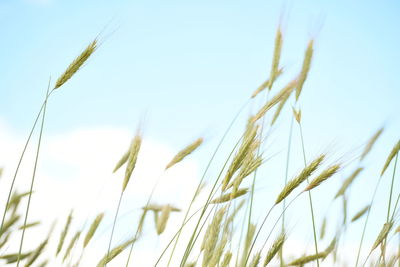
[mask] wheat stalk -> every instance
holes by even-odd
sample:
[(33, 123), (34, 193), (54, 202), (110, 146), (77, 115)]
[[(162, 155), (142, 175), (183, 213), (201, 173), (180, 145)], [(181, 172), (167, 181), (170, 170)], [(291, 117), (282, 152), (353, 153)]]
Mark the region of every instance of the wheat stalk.
[(84, 239), (83, 247), (85, 248), (89, 243), (96, 231), (102, 220), (104, 216), (104, 213), (99, 213), (93, 221)]
[(380, 128), (370, 139), (364, 149), (360, 157), (360, 161), (364, 159), (365, 157), (370, 151), (375, 143), (382, 133), (384, 129), (385, 128)]
[(285, 241), (286, 237), (285, 233), (283, 231), (275, 240), (271, 247), (268, 251), (263, 266), (267, 266), (270, 262), (281, 249)]
[(383, 175), (393, 158), (394, 158), (399, 151), (400, 149), (400, 139), (394, 146), (391, 151), (387, 158), (385, 163), (383, 167), (381, 172), (381, 176)]
[(142, 138), (140, 134), (136, 134), (132, 141), (129, 152), (129, 156), (127, 161), (127, 165), (125, 173), (125, 177), (123, 183), (122, 191), (125, 191), (126, 188), (136, 164), (141, 145), (142, 141)]
[(68, 216), (66, 223), (60, 237), (59, 242), (57, 248), (56, 255), (58, 255), (62, 248), (65, 240), (65, 238), (68, 232), (73, 217), (72, 216), (73, 212), (72, 210)]
[(95, 40), (91, 42), (81, 54), (76, 58), (74, 60), (68, 67), (64, 72), (58, 79), (55, 84), (54, 89), (57, 89), (67, 82), (82, 66), (84, 64), (97, 48), (97, 39), (95, 39)]
[(297, 101), (299, 97), (303, 87), (308, 75), (311, 65), (312, 58), (313, 54), (313, 45), (314, 41), (312, 40), (310, 40), (307, 47), (304, 58), (303, 63), (303, 65), (299, 76), (297, 85), (296, 90), (296, 99)]
[(356, 221), (369, 211), (370, 207), (370, 205), (368, 205), (362, 209), (355, 214), (351, 220), (351, 222), (355, 222)]
[(173, 158), (167, 165), (165, 169), (167, 170), (184, 159), (184, 158), (190, 154), (200, 146), (203, 142), (203, 138), (199, 138), (187, 146), (176, 154)]
[(322, 154), (313, 161), (302, 170), (298, 176), (297, 174), (297, 176), (287, 183), (278, 196), (275, 202), (275, 205), (280, 203), (283, 200), (296, 188), (304, 181), (310, 176), (311, 176), (313, 172), (317, 169), (324, 159), (326, 155)]
[(310, 182), (308, 186), (304, 189), (304, 191), (308, 191), (318, 186), (332, 176), (339, 170), (341, 166), (338, 164), (331, 166), (326, 169), (319, 175)]

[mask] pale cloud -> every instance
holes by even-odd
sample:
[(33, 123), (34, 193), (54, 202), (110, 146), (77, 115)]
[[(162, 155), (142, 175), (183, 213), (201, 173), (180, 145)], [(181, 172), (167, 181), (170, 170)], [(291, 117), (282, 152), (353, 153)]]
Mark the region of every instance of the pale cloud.
[[(114, 129), (107, 126), (89, 129), (81, 129), (66, 133), (50, 136), (44, 135), (34, 189), (28, 222), (39, 220), (43, 221), (43, 226), (27, 232), (24, 248), (34, 248), (46, 235), (53, 220), (59, 219), (53, 236), (56, 243), (69, 212), (73, 209), (74, 218), (71, 232), (67, 239), (71, 238), (72, 233), (83, 226), (86, 220), (91, 219), (98, 213), (106, 210), (106, 217), (92, 245), (87, 250), (82, 260), (82, 266), (93, 266), (104, 253), (109, 239), (112, 221), (121, 190), (124, 173), (123, 167), (115, 174), (111, 174), (115, 164), (128, 147), (133, 134), (123, 129)], [(189, 158), (164, 173), (164, 168), (177, 151), (155, 141), (144, 138), (142, 148), (136, 168), (124, 195), (113, 243), (117, 243), (132, 236), (140, 214), (140, 208), (145, 205), (154, 185), (159, 180), (153, 199), (160, 204), (172, 204), (184, 209), (189, 202), (198, 182), (198, 171), (196, 162)], [(173, 213), (166, 231), (159, 239), (155, 233), (152, 213), (146, 219), (146, 240), (138, 242), (133, 255), (135, 262), (141, 262), (140, 266), (152, 266), (153, 261), (176, 231), (183, 218), (183, 214)], [(0, 202), (5, 203), (10, 183), (25, 137), (17, 135), (8, 125), (0, 120), (0, 166), (6, 166), (0, 188)], [(29, 190), (37, 138), (34, 137), (24, 160), (15, 187), (20, 191)], [(108, 266), (116, 266), (127, 259), (125, 253)], [(11, 252), (17, 249), (17, 241), (6, 251)], [(60, 262), (54, 261), (51, 265), (58, 266)], [(151, 244), (158, 244), (157, 249)], [(77, 251), (75, 258), (80, 255)]]

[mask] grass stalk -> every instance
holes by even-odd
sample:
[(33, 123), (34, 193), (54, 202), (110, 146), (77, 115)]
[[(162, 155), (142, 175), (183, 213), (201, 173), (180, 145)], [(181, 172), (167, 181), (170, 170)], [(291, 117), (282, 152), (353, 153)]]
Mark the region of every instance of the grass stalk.
[[(125, 190), (122, 190), (120, 195), (116, 211), (114, 218), (113, 225), (112, 224), (112, 229), (110, 238), (107, 251), (107, 258), (108, 258), (110, 254), (112, 241), (114, 232), (117, 219), (120, 208), (121, 203), (124, 191)], [(107, 261), (105, 264), (105, 267), (107, 266)]]
[[(315, 222), (315, 218), (313, 204), (312, 198), (311, 191), (308, 191), (308, 195), (310, 208), (311, 214), (312, 223), (314, 242), (315, 250), (315, 254), (317, 255), (319, 254), (318, 249), (318, 244), (316, 230)], [(302, 126), (300, 120), (299, 125), (300, 133), (302, 148), (303, 158), (304, 164), (306, 167), (306, 158), (304, 140)], [(320, 266), (319, 264), (319, 260), (318, 258), (316, 259), (317, 265), (318, 267)], [(307, 182), (309, 182), (309, 180), (307, 177)]]
[[(294, 116), (291, 116), (291, 120), (289, 132), (288, 145), (286, 157), (285, 176), (285, 186), (287, 185), (289, 172), (290, 156), (291, 151), (291, 147), (293, 128), (294, 120)], [(285, 230), (285, 215), (286, 199), (284, 199), (283, 202), (282, 210), (283, 214), (282, 219), (282, 227), (281, 231), (284, 232)], [(283, 244), (280, 249), (279, 252), (280, 262), (280, 266), (283, 267), (283, 250), (284, 244)]]
[(364, 240), (366, 229), (369, 219), (370, 214), (372, 207), (373, 202), (374, 202), (377, 191), (378, 188), (383, 176), (380, 176), (376, 184), (371, 200), (369, 204), (370, 207), (368, 211), (367, 212), (366, 220), (365, 220), (361, 237), (358, 250), (357, 255), (355, 266), (356, 267), (358, 266), (358, 263), (360, 259), (360, 255), (362, 246)]
[(193, 248), (194, 244), (194, 242), (197, 238), (196, 233), (199, 227), (201, 221), (208, 207), (213, 196), (214, 190), (216, 190), (217, 185), (220, 180), (221, 177), (223, 172), (234, 152), (237, 146), (238, 146), (244, 135), (242, 135), (232, 149), (230, 153), (225, 161), (223, 166), (222, 166), (221, 170), (218, 175), (216, 180), (215, 181), (204, 206), (202, 212), (194, 230), (189, 241), (182, 259), (180, 266), (184, 266), (192, 248)]
[(18, 162), (11, 184), (8, 195), (6, 203), (3, 214), (0, 229), (0, 233), (3, 229), (4, 223), (8, 207), (11, 197), (14, 187), (17, 175), (24, 156), (29, 143), (40, 117), (40, 116), (45, 105), (45, 103), (43, 103), (37, 115), (24, 146), (24, 147), (20, 156)]
[[(214, 159), (222, 144), (233, 125), (236, 121), (241, 113), (247, 105), (250, 102), (246, 102), (239, 110), (234, 117), (228, 126), (220, 140), (209, 161), (208, 162), (197, 187), (195, 194), (194, 194), (192, 199), (186, 212), (182, 223), (182, 227), (185, 220), (186, 220), (198, 192), (203, 181), (204, 181), (206, 173), (207, 173)], [(181, 234), (181, 232), (180, 231), (176, 239), (170, 256), (168, 261), (168, 265), (166, 266), (169, 266), (176, 248), (178, 242)]]
[(33, 172), (28, 199), (27, 207), (26, 208), (24, 221), (21, 239), (20, 241), (19, 250), (17, 261), (17, 265), (15, 266), (19, 267), (20, 262), (21, 260), (21, 256), (23, 244), (26, 228), (27, 220), (29, 212), (34, 183), (36, 175), (36, 173), (41, 145), (42, 138), (44, 127), (45, 117), (46, 113), (47, 103), (49, 95), (50, 83), (51, 79), (49, 79), (48, 87), (47, 88), (46, 95), (44, 103), (43, 112), (41, 123), (41, 125), (38, 142), (35, 158), (35, 160)]
[[(251, 224), (251, 220), (253, 207), (254, 195), (255, 186), (257, 175), (257, 170), (258, 170), (257, 168), (254, 172), (253, 179), (251, 187), (250, 197), (249, 208), (248, 221), (247, 226), (249, 230), (249, 228)], [(262, 139), (262, 135), (264, 131), (265, 126), (265, 122), (266, 116), (263, 116), (261, 124), (260, 137), (261, 141)], [(265, 98), (265, 102), (266, 104), (269, 100), (270, 90), (268, 90)], [(261, 147), (260, 145), (257, 149), (257, 156), (261, 155), (260, 154)]]

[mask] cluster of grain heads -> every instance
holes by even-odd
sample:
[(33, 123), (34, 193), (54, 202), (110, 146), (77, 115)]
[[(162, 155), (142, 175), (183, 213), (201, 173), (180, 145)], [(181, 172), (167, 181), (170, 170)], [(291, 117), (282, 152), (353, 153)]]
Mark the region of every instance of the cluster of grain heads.
[(298, 100), (305, 82), (307, 78), (311, 65), (312, 58), (313, 54), (313, 47), (314, 41), (312, 40), (310, 40), (307, 47), (304, 58), (302, 68), (300, 74), (298, 78), (298, 82), (296, 88), (296, 100)]
[[(236, 162), (239, 167), (239, 172), (233, 180), (223, 189), (226, 190), (233, 187), (235, 192), (239, 187), (244, 179), (249, 176), (257, 170), (263, 163), (263, 159), (261, 154), (256, 153), (260, 146), (261, 141), (256, 137), (250, 145), (250, 146), (247, 150), (242, 152), (244, 153), (243, 157), (239, 156), (240, 161)], [(231, 180), (230, 176), (232, 177), (228, 171), (226, 178), (227, 180)]]
[(344, 195), (345, 192), (353, 182), (358, 175), (363, 171), (363, 168), (361, 167), (359, 168), (358, 168), (343, 182), (341, 187), (338, 191), (335, 196), (335, 199), (339, 197), (340, 196)]
[(275, 240), (272, 245), (270, 249), (268, 250), (267, 255), (264, 261), (263, 265), (264, 267), (268, 265), (278, 252), (279, 251), (280, 251), (286, 239), (286, 236), (284, 232), (282, 232)]
[(215, 249), (211, 259), (209, 262), (208, 267), (215, 267), (219, 266), (222, 256), (229, 239), (231, 238), (231, 234), (229, 230), (228, 228), (227, 230), (226, 223), (221, 238), (219, 238), (215, 247)]
[(64, 72), (58, 79), (55, 84), (54, 89), (57, 89), (67, 82), (82, 66), (94, 52), (97, 48), (97, 39), (96, 39), (90, 43), (86, 48), (67, 68)]
[(176, 154), (170, 162), (166, 165), (165, 170), (166, 170), (170, 168), (181, 161), (199, 147), (203, 142), (203, 138), (199, 138), (187, 146)]
[(254, 224), (249, 224), (244, 242), (244, 245), (240, 262), (239, 263), (239, 267), (244, 267), (246, 266), (246, 262), (248, 258), (248, 254), (249, 254), (252, 243), (254, 239), (256, 229), (256, 225)]
[(256, 150), (260, 144), (257, 138), (258, 126), (256, 125), (250, 120), (247, 125), (243, 138), (242, 142), (229, 167), (222, 182), (222, 192), (229, 188), (228, 187), (232, 178), (235, 174), (243, 165), (247, 161), (247, 157), (252, 155)]
[(297, 176), (287, 183), (278, 196), (274, 204), (278, 204), (282, 201), (295, 189), (309, 177), (311, 176), (314, 171), (318, 168), (323, 161), (325, 157), (325, 155), (323, 154), (319, 156), (303, 169)]
[(296, 87), (298, 82), (297, 83), (297, 79), (295, 79), (290, 82), (277, 93), (274, 97), (264, 104), (252, 119), (254, 123), (255, 122), (262, 118), (270, 109), (282, 101), (288, 98)]
[(226, 211), (226, 207), (221, 207), (216, 213), (212, 221), (209, 225), (205, 233), (202, 244), (201, 245), (201, 250), (203, 250), (203, 258), (202, 265), (203, 267), (207, 267), (213, 256), (213, 254), (217, 244), (219, 235), (220, 233), (220, 228), (223, 217)]
[(391, 151), (386, 160), (381, 172), (381, 176), (382, 176), (393, 159), (396, 156), (400, 149), (400, 139), (394, 146)]
[(366, 214), (369, 210), (370, 209), (370, 205), (368, 205), (359, 211), (352, 217), (351, 222), (355, 222), (356, 221)]
[(85, 248), (87, 246), (94, 235), (98, 227), (103, 219), (104, 215), (104, 213), (101, 213), (97, 215), (90, 226), (90, 227), (84, 239), (83, 246)]
[(108, 252), (106, 254), (102, 259), (98, 262), (97, 267), (103, 267), (105, 266), (116, 257), (125, 250), (125, 249), (136, 241), (137, 240), (133, 238), (119, 245), (118, 245)]
[[(271, 78), (269, 78), (265, 81), (252, 93), (251, 98), (255, 98), (258, 94), (271, 86)], [(275, 78), (275, 80), (280, 76), (281, 76), (283, 72), (283, 68), (279, 68)]]
[(360, 161), (364, 159), (366, 155), (370, 152), (373, 146), (376, 142), (383, 132), (384, 128), (380, 128), (369, 140), (362, 153), (361, 152)]
[(332, 176), (339, 170), (341, 166), (338, 164), (337, 164), (329, 167), (323, 171), (315, 178), (314, 178), (304, 190), (304, 191), (308, 191), (318, 186), (323, 182), (328, 179)]

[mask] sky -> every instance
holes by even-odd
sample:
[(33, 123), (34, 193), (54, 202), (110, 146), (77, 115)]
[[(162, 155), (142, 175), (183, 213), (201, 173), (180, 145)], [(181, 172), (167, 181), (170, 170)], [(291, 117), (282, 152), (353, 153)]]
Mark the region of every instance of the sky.
[[(281, 24), (284, 37), (282, 60), (286, 72), (276, 86), (281, 87), (299, 71), (307, 43), (311, 39), (315, 39), (315, 51), (311, 71), (299, 101), (308, 159), (327, 151), (332, 162), (339, 158), (350, 163), (361, 147), (378, 128), (386, 127), (373, 152), (363, 164), (369, 168), (355, 187), (363, 188), (362, 192), (352, 192), (351, 214), (366, 204), (373, 190), (386, 156), (400, 137), (400, 90), (398, 81), (400, 5), (397, 1), (186, 1), (117, 1), (3, 0), (0, 4), (0, 126), (1, 146), (0, 165), (5, 167), (4, 177), (0, 181), (2, 193), (9, 185), (7, 178), (11, 176), (24, 141), (43, 100), (49, 78), (54, 82), (76, 56), (98, 35), (101, 44), (96, 52), (76, 75), (53, 95), (49, 103), (43, 139), (44, 145), (38, 172), (38, 187), (51, 188), (56, 192), (64, 187), (66, 195), (55, 203), (47, 203), (55, 215), (66, 216), (74, 188), (81, 187), (82, 192), (76, 195), (76, 201), (83, 200), (88, 189), (96, 195), (100, 189), (89, 188), (95, 177), (105, 181), (98, 184), (108, 189), (108, 182), (122, 178), (107, 172), (125, 150), (139, 123), (144, 121), (144, 136), (148, 145), (143, 162), (154, 160), (158, 164), (143, 163), (143, 169), (150, 188), (162, 171), (158, 169), (181, 148), (201, 135), (205, 138), (204, 146), (177, 170), (176, 179), (185, 179), (185, 186), (163, 187), (159, 192), (162, 201), (183, 202), (186, 196), (177, 197), (183, 188), (189, 188), (198, 181), (210, 155), (229, 123), (251, 94), (269, 75), (276, 27)], [(265, 177), (257, 185), (259, 202), (276, 197), (268, 192), (276, 192), (283, 186), (274, 180), (282, 179), (291, 112), (288, 104), (270, 135), (266, 148), (266, 158), (277, 154), (266, 165)], [(248, 115), (255, 112), (264, 100), (257, 97), (241, 114), (217, 157), (216, 162), (222, 162), (242, 130)], [(317, 199), (333, 195), (343, 179), (358, 166), (353, 162), (332, 182), (315, 193)], [(301, 154), (298, 130), (295, 126), (290, 173), (295, 174), (301, 167)], [(386, 191), (389, 186), (389, 176), (385, 175), (378, 193), (378, 205), (387, 205)], [(293, 208), (292, 226), (308, 227), (295, 216), (305, 202), (303, 198)], [(330, 206), (329, 201), (321, 201), (315, 211), (321, 215), (331, 209), (340, 208), (340, 203)], [(114, 192), (97, 207), (96, 212), (109, 203), (116, 203), (118, 194)], [(28, 179), (33, 155), (27, 157), (22, 177)], [(377, 209), (370, 223), (380, 225), (384, 211)], [(312, 237), (293, 233), (294, 239), (310, 243)], [(34, 201), (44, 206), (47, 194)], [(211, 174), (217, 173), (219, 164), (211, 167)], [(255, 208), (262, 215), (264, 205)], [(139, 196), (125, 201), (139, 201)], [(378, 226), (369, 238), (374, 239)], [(167, 198), (169, 192), (177, 198)], [(24, 187), (22, 178), (17, 185)], [(56, 205), (66, 205), (62, 210)]]

